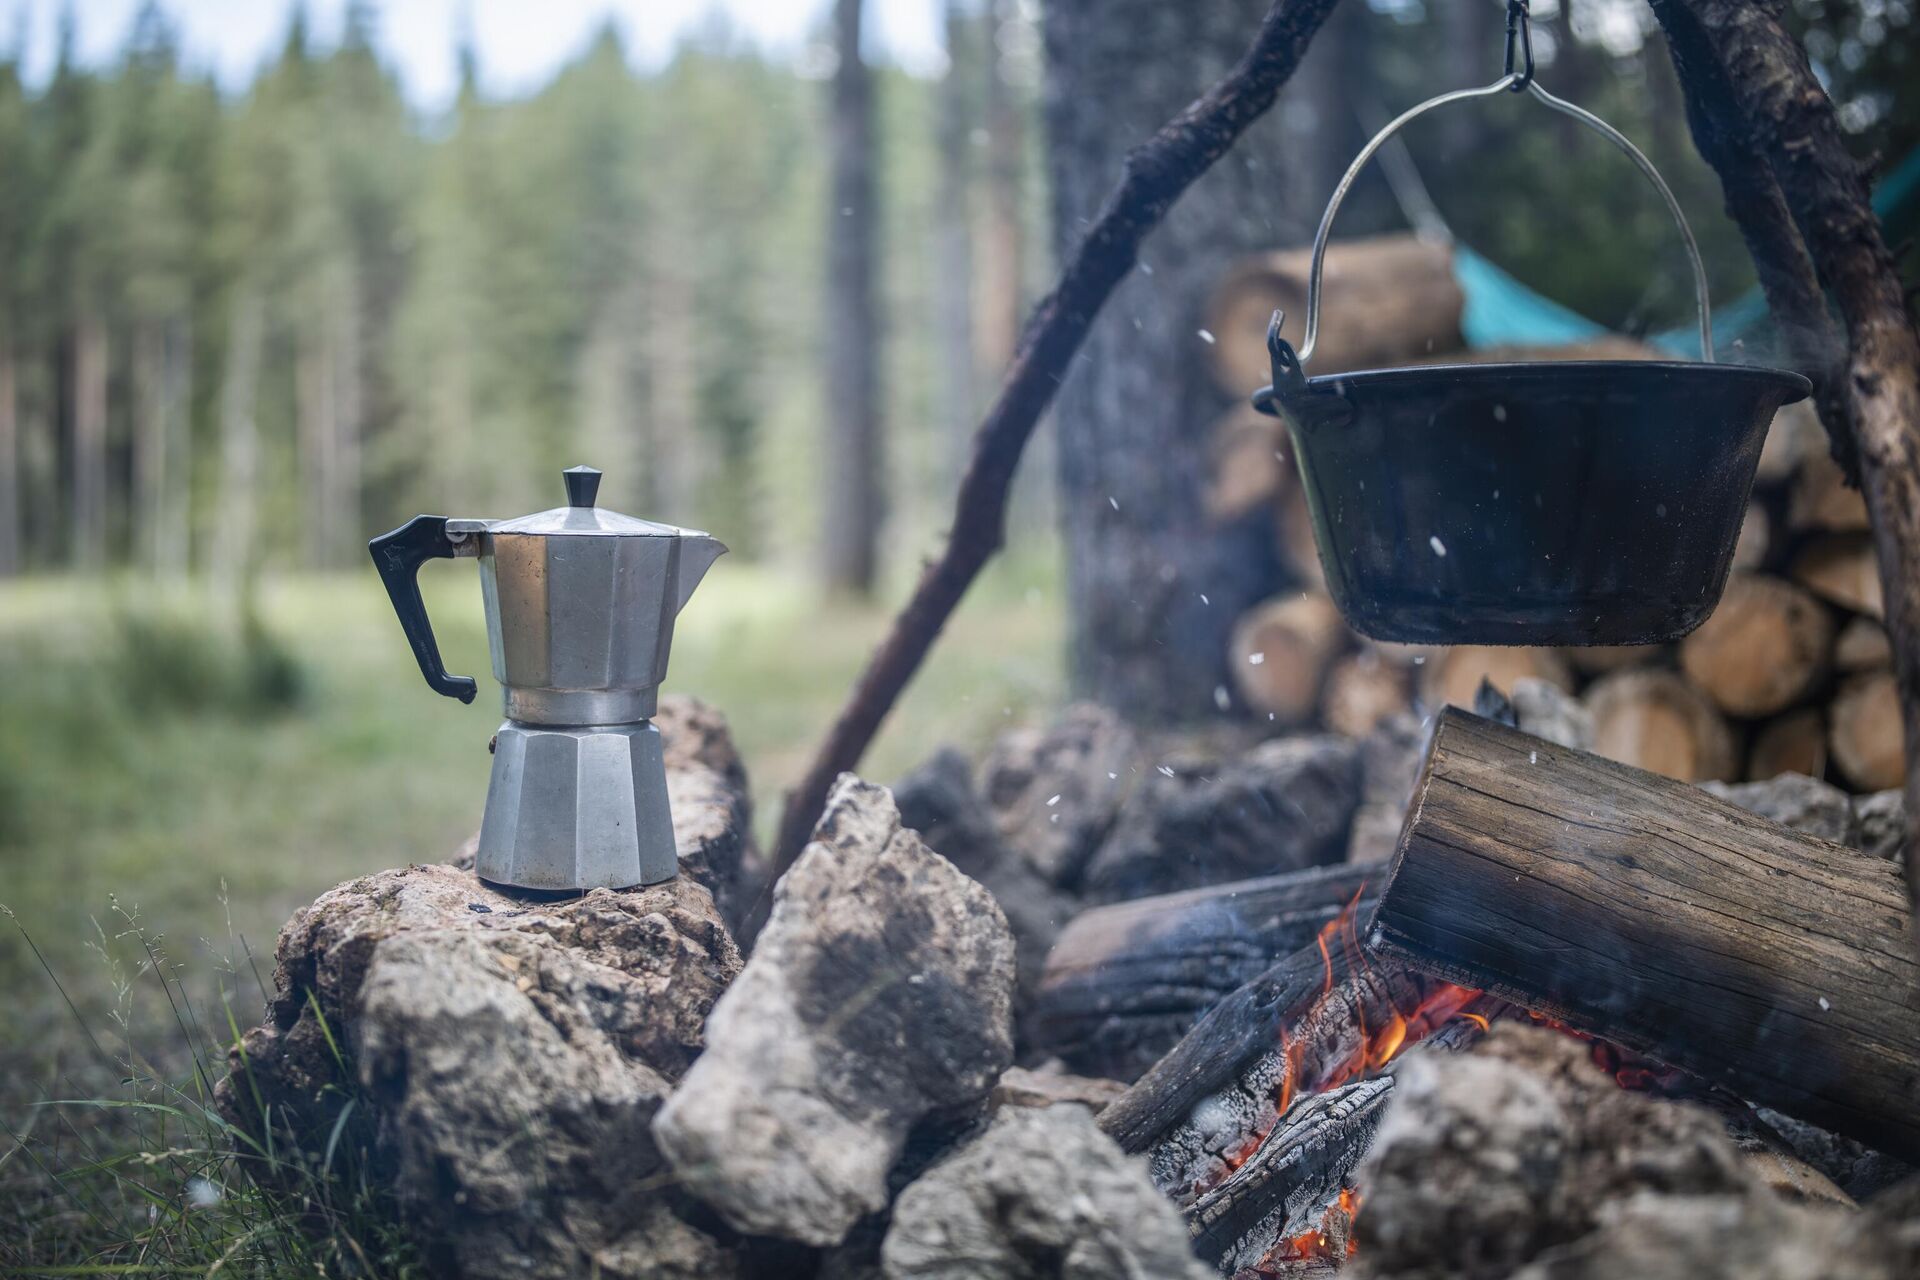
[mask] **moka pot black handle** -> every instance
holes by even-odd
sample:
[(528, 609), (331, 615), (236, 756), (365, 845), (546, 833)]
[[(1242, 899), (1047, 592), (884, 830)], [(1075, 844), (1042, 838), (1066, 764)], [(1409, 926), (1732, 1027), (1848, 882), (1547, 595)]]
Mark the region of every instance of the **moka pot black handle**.
[(471, 677), (450, 675), (443, 664), (417, 583), (418, 568), (429, 559), (456, 557), (456, 548), (447, 536), (447, 517), (420, 514), (400, 527), (369, 542), (369, 550), (425, 680), (435, 692), (470, 704), (476, 696), (478, 683)]

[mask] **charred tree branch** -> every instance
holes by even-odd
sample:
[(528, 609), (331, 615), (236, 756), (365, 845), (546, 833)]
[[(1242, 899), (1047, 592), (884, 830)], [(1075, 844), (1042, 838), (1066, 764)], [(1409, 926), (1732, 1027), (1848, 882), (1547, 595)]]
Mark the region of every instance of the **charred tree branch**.
[[(1802, 50), (1780, 23), (1780, 0), (1651, 0), (1673, 43), (1676, 62), (1698, 121), (1710, 124), (1701, 151), (1719, 172), (1774, 304), (1789, 309), (1781, 320), (1791, 333), (1810, 311), (1805, 264), (1809, 259), (1840, 311), (1848, 341), (1843, 388), (1821, 405), (1830, 434), (1849, 435), (1872, 523), (1903, 710), (1909, 822), (1907, 872), (1909, 898), (1920, 899), (1920, 681), (1920, 593), (1906, 588), (1920, 578), (1920, 343), (1893, 260), (1871, 208), (1864, 172), (1846, 150), (1836, 114)], [(1802, 247), (1796, 253), (1780, 213), (1789, 212)]]
[(837, 775), (854, 767), (982, 567), (1003, 544), (1008, 494), (1016, 466), (1039, 418), (1053, 399), (1070, 362), (1107, 297), (1134, 267), (1140, 245), (1184, 191), (1226, 153), (1242, 132), (1269, 108), (1337, 0), (1277, 0), (1264, 19), (1250, 48), (1227, 76), (1128, 155), (1122, 177), (1070, 259), (1054, 289), (1033, 312), (1000, 389), (975, 434), (971, 456), (956, 497), (954, 520), (945, 549), (927, 568), (864, 671), (802, 780), (788, 796), (774, 847), (773, 870), (776, 877), (796, 859)]

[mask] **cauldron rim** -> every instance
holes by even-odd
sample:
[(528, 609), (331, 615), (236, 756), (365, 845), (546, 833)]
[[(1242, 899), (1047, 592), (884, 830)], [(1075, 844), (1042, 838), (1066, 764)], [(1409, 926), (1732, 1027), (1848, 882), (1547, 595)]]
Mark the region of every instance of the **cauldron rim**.
[[(1305, 391), (1339, 394), (1381, 386), (1436, 381), (1435, 391), (1456, 391), (1484, 383), (1537, 383), (1571, 376), (1614, 375), (1636, 382), (1664, 382), (1676, 377), (1691, 381), (1721, 379), (1777, 385), (1783, 390), (1780, 406), (1806, 399), (1813, 392), (1810, 380), (1801, 373), (1767, 366), (1686, 361), (1587, 360), (1409, 365), (1320, 374), (1305, 378)], [(1252, 394), (1253, 408), (1271, 416), (1280, 416), (1273, 385), (1267, 385)]]

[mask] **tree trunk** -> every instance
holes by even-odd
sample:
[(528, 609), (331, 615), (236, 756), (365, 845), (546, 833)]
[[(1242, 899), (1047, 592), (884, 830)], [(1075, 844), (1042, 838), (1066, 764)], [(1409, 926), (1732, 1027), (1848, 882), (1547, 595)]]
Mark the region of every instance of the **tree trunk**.
[(362, 539), (360, 513), (361, 449), (365, 412), (365, 393), (362, 308), (358, 271), (350, 265), (344, 270), (331, 295), (329, 380), (331, 403), (326, 500), (328, 527), (323, 546), (324, 562), (330, 567), (359, 563), (354, 554)]
[(73, 364), (73, 438), (72, 559), (77, 568), (95, 570), (104, 566), (106, 548), (107, 420), (108, 339), (103, 321), (91, 308), (84, 310), (78, 323)]
[(329, 532), (327, 460), (333, 433), (331, 385), (324, 314), (316, 320), (311, 313), (299, 333), (295, 358), (296, 432), (298, 441), (300, 488), (302, 497), (299, 525), (302, 562), (311, 569), (324, 566)]
[(986, 46), (983, 68), (983, 115), (987, 149), (983, 244), (985, 249), (979, 271), (982, 298), (978, 309), (976, 334), (980, 369), (996, 383), (1011, 359), (1019, 336), (1023, 313), (1022, 287), (1025, 235), (1022, 195), (1023, 154), (1026, 140), (1021, 109), (1000, 44), (1008, 25), (1022, 21), (1015, 0), (989, 0), (984, 18)]
[[(1271, 534), (1259, 520), (1217, 527), (1203, 509), (1209, 478), (1203, 432), (1231, 400), (1210, 384), (1203, 313), (1207, 296), (1229, 262), (1296, 226), (1274, 203), (1285, 183), (1278, 126), (1270, 119), (1252, 128), (1231, 159), (1199, 179), (1143, 247), (1140, 263), (1093, 326), (1060, 394), (1057, 419), (1059, 516), (1067, 552), (1071, 670), (1078, 691), (1143, 719), (1173, 720), (1205, 716), (1232, 696), (1225, 668), (1233, 621), (1271, 590), (1277, 575)], [(1055, 0), (1046, 7), (1043, 23), (1049, 82), (1046, 109), (1056, 243), (1063, 255), (1077, 242), (1121, 166), (1124, 153), (1230, 66), (1267, 7), (1256, 0), (1237, 0), (1202, 6), (1165, 5), (1152, 0)]]
[(255, 557), (259, 471), (259, 442), (254, 413), (265, 318), (259, 293), (244, 285), (233, 303), (221, 397), (219, 505), (211, 557), (211, 575), (216, 598), (235, 612), (249, 583)]
[(21, 455), (18, 410), (18, 375), (13, 337), (0, 337), (0, 578), (12, 577), (22, 570), (23, 519), (20, 468)]
[(160, 495), (164, 477), (165, 428), (164, 375), (166, 328), (163, 322), (144, 319), (136, 324), (132, 339), (133, 563), (151, 570), (154, 566), (158, 535)]
[[(1906, 862), (1910, 897), (1920, 902), (1920, 644), (1920, 594), (1905, 588), (1920, 578), (1920, 340), (1896, 268), (1873, 214), (1862, 169), (1847, 153), (1834, 107), (1815, 77), (1805, 53), (1781, 25), (1781, 1), (1655, 0), (1654, 9), (1667, 31), (1700, 149), (1721, 175), (1731, 211), (1754, 253), (1769, 300), (1794, 345), (1821, 375), (1821, 411), (1842, 466), (1857, 467), (1873, 527), (1903, 712), (1909, 825)], [(1832, 346), (1809, 340), (1827, 335), (1825, 300), (1807, 285), (1814, 271), (1837, 303), (1849, 340), (1842, 377), (1834, 377)]]
[(875, 587), (883, 469), (878, 384), (880, 352), (876, 293), (878, 219), (872, 77), (861, 56), (862, 0), (835, 0), (834, 30), (839, 59), (832, 86), (830, 121), (832, 176), (828, 231), (827, 330), (827, 463), (824, 488), (825, 580), (830, 588), (866, 595)]
[(171, 318), (163, 327), (160, 372), (160, 439), (156, 462), (154, 522), (150, 552), (155, 571), (164, 577), (183, 577), (189, 567), (191, 535), (193, 329), (190, 316), (183, 314)]
[(937, 92), (938, 196), (934, 212), (937, 329), (943, 390), (943, 480), (949, 472), (956, 480), (967, 460), (976, 413), (972, 291), (973, 268), (969, 201), (971, 168), (969, 158), (974, 111), (971, 80), (980, 59), (980, 34), (960, 0), (945, 0), (945, 35), (949, 66)]

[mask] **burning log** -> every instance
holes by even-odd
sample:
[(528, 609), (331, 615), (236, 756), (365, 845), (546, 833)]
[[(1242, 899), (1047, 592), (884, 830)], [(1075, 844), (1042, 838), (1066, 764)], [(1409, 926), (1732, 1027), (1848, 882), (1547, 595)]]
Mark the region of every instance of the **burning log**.
[(1824, 841), (1778, 826), (1692, 788), (1451, 710), (1442, 714), (1396, 863), (1373, 921), (1371, 944), (1382, 956), (1545, 1012), (1572, 1027), (1684, 1068), (1746, 1098), (1909, 1158), (1920, 1151), (1920, 970), (1909, 941), (1910, 914), (1897, 870)]
[[(1397, 364), (1429, 353), (1457, 351), (1463, 344), (1459, 326), (1464, 297), (1452, 274), (1451, 249), (1402, 234), (1331, 244), (1325, 260), (1326, 299), (1318, 338), (1316, 373)], [(1213, 371), (1219, 386), (1238, 397), (1271, 379), (1265, 333), (1274, 310), (1286, 312), (1288, 338), (1298, 343), (1305, 312), (1309, 251), (1294, 249), (1253, 256), (1237, 264), (1222, 279), (1207, 307), (1207, 326), (1216, 339), (1211, 349)]]
[(1681, 666), (1690, 680), (1723, 711), (1743, 718), (1773, 715), (1799, 701), (1828, 670), (1835, 632), (1828, 611), (1807, 591), (1787, 581), (1755, 574), (1738, 574), (1729, 581), (1717, 609), (1680, 647)]
[(1036, 992), (1032, 1039), (1039, 1051), (1060, 1057), (1077, 1070), (1131, 1080), (1171, 1049), (1208, 1009), (1284, 957), (1311, 946), (1322, 929), (1357, 901), (1370, 908), (1372, 899), (1361, 898), (1370, 869), (1335, 866), (1123, 902), (1082, 912), (1064, 929), (1046, 961)]
[(1614, 673), (1596, 682), (1586, 695), (1595, 725), (1594, 750), (1610, 759), (1688, 782), (1732, 779), (1738, 765), (1732, 733), (1710, 701), (1681, 676), (1667, 670), (1638, 668)]

